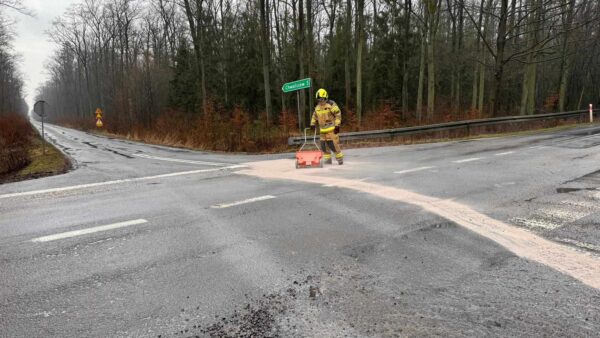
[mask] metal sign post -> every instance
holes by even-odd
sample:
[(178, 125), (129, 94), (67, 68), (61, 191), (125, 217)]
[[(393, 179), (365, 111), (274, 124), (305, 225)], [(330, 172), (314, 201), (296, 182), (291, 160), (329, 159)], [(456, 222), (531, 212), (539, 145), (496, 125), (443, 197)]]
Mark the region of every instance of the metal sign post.
[(299, 130), (302, 130), (301, 121), (300, 101), (299, 91), (305, 89), (311, 89), (311, 78), (307, 78), (287, 83), (282, 86), (282, 91), (285, 93), (296, 91), (297, 95), (298, 116), (298, 120)]
[(42, 135), (43, 153), (45, 156), (45, 142), (44, 121), (44, 117), (46, 116), (45, 109), (46, 102), (42, 100), (43, 101), (37, 101), (34, 105), (34, 112), (40, 116), (41, 117), (42, 127)]

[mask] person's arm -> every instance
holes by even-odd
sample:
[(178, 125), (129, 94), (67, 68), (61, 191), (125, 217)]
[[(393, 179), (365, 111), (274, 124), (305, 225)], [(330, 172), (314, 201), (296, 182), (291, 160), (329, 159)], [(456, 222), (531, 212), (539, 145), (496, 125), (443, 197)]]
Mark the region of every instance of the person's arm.
[(341, 111), (335, 102), (332, 108), (332, 113), (334, 114), (335, 120), (335, 126), (340, 126), (341, 124)]
[(316, 123), (316, 110), (313, 110), (313, 112), (310, 124), (311, 127), (315, 127)]
[(335, 127), (334, 131), (336, 134), (339, 133), (340, 129), (341, 121), (341, 111), (337, 105), (338, 104), (333, 103), (333, 105), (331, 111), (334, 115), (335, 121)]

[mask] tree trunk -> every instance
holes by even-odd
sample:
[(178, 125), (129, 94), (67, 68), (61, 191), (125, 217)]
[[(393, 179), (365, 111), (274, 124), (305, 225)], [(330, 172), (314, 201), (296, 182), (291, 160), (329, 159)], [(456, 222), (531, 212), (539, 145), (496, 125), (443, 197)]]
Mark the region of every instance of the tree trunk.
[(269, 47), (270, 41), (268, 41), (268, 31), (266, 16), (266, 5), (265, 0), (259, 0), (260, 9), (261, 31), (262, 42), (261, 46), (262, 52), (263, 80), (264, 84), (265, 98), (267, 118), (267, 124), (270, 124), (272, 121), (272, 103), (271, 98), (270, 75), (270, 58)]
[(184, 0), (184, 6), (189, 25), (196, 58), (196, 68), (200, 80), (201, 100), (201, 108), (204, 115), (206, 112), (206, 93), (205, 70), (202, 41), (202, 5), (204, 0), (196, 0), (196, 12), (194, 16), (189, 0)]
[[(286, 82), (285, 69), (282, 52), (283, 48), (283, 44), (282, 41), (284, 38), (279, 20), (279, 8), (276, 1), (274, 4), (274, 8), (275, 28), (279, 55), (278, 56), (279, 65), (278, 70), (280, 83), (282, 84)], [(282, 111), (286, 111), (287, 107), (286, 96), (281, 90), (281, 107)]]
[(352, 22), (352, 0), (347, 0), (346, 17), (346, 33), (346, 40), (345, 75), (345, 106), (348, 110), (350, 106), (351, 92), (351, 80), (350, 63), (352, 43), (352, 36), (351, 32)]
[(404, 20), (405, 24), (404, 29), (404, 42), (403, 47), (404, 51), (403, 56), (403, 63), (402, 96), (402, 110), (405, 115), (408, 111), (408, 82), (409, 78), (408, 69), (408, 64), (409, 58), (407, 54), (409, 48), (410, 26), (411, 9), (412, 5), (411, 0), (404, 0)]
[[(307, 9), (307, 27), (308, 47), (308, 51), (307, 55), (308, 59), (307, 61), (308, 67), (308, 77), (313, 78), (314, 68), (314, 36), (313, 30), (314, 20), (312, 6), (312, 2), (315, 0), (305, 0)], [(311, 87), (309, 90), (309, 110), (312, 110), (314, 107), (314, 99), (312, 87), (314, 81), (311, 81)]]
[[(455, 89), (456, 87), (455, 96), (455, 101), (457, 112), (460, 113), (461, 111), (462, 85), (462, 80), (464, 69), (464, 64), (462, 60), (457, 60), (458, 64), (456, 78), (456, 82)], [(460, 54), (463, 49), (464, 23), (464, 0), (459, 0), (458, 15), (458, 51)]]
[(357, 46), (356, 69), (356, 112), (359, 126), (361, 125), (362, 119), (362, 66), (364, 39), (363, 35), (364, 15), (364, 0), (357, 0), (357, 15), (356, 32)]
[[(481, 97), (483, 93), (478, 91), (479, 87), (479, 82), (480, 77), (479, 73), (482, 68), (481, 64), (484, 60), (478, 60), (482, 54), (481, 51), (481, 37), (479, 33), (476, 34), (476, 54), (474, 66), (473, 71), (472, 94), (471, 107), (472, 110), (479, 109), (479, 115), (482, 114), (478, 104), (480, 95)], [(481, 0), (480, 4), (480, 8), (477, 27), (481, 28), (482, 27), (484, 12), (485, 0)]]
[(571, 60), (568, 49), (567, 50), (570, 35), (570, 31), (572, 23), (573, 17), (573, 11), (575, 0), (561, 0), (562, 5), (567, 7), (566, 19), (563, 14), (563, 22), (565, 29), (565, 31), (562, 43), (561, 64), (561, 72), (559, 88), (558, 95), (559, 93), (559, 111), (565, 111), (566, 101), (566, 92), (568, 84), (568, 78), (570, 70)]
[(451, 33), (451, 71), (450, 90), (451, 112), (454, 113), (456, 112), (456, 93), (457, 89), (456, 86), (456, 82), (458, 70), (458, 57), (457, 48), (458, 50), (457, 42), (458, 39), (457, 34), (457, 14), (455, 10), (456, 5), (453, 5), (452, 0), (446, 0), (447, 4), (447, 8), (450, 19), (447, 23), (451, 26), (449, 30)]
[[(298, 25), (297, 34), (299, 69), (299, 78), (301, 79), (305, 78), (304, 59), (304, 31), (305, 33), (304, 15), (303, 0), (299, 0), (298, 11)], [(299, 92), (300, 103), (300, 115), (302, 128), (305, 128), (307, 119), (306, 116), (306, 99), (304, 91)]]
[(506, 41), (506, 37), (508, 6), (508, 0), (500, 0), (501, 4), (500, 9), (500, 13), (496, 43), (497, 47), (494, 70), (494, 80), (493, 78), (490, 99), (490, 116), (494, 117), (497, 112), (498, 99), (502, 83), (503, 71), (505, 63), (504, 56)]
[(428, 93), (427, 120), (433, 121), (435, 106), (435, 42), (439, 18), (439, 0), (427, 0), (426, 4), (428, 13), (428, 30), (427, 53), (428, 75)]
[[(420, 57), (419, 76), (417, 93), (416, 112), (416, 118), (418, 122), (421, 122), (422, 116), (423, 87), (424, 87), (425, 63), (426, 46), (425, 37), (426, 31), (424, 31), (421, 40)], [(424, 30), (427, 28), (423, 28)]]
[[(526, 62), (522, 88), (522, 94), (520, 112), (521, 115), (533, 115), (535, 108), (535, 94), (537, 75), (537, 54), (536, 49), (527, 53)], [(529, 32), (528, 37), (528, 48), (534, 48), (538, 43), (538, 34), (540, 15), (539, 3), (535, 0), (530, 0), (529, 4), (529, 8), (527, 28)]]

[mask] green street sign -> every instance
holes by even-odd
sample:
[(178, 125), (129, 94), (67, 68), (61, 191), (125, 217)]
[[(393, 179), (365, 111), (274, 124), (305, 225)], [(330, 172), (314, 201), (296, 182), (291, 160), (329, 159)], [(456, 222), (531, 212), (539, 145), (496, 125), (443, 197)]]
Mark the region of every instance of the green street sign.
[(311, 87), (311, 81), (310, 77), (305, 79), (299, 80), (287, 83), (285, 83), (282, 87), (283, 92), (286, 93), (309, 88)]

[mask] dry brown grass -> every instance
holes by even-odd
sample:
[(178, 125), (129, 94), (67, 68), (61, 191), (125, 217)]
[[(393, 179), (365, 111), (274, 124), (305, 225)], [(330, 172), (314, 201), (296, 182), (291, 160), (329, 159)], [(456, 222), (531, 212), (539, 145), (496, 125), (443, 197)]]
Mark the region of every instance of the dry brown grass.
[(29, 151), (31, 143), (31, 138), (34, 132), (29, 122), (22, 116), (15, 114), (0, 116), (0, 176), (17, 170), (24, 167), (30, 162)]
[(40, 135), (24, 117), (18, 115), (0, 116), (0, 183), (10, 182), (53, 175), (65, 172), (71, 167), (70, 161), (59, 151), (51, 145), (46, 142), (46, 154), (43, 153), (43, 143)]
[[(297, 116), (295, 110), (280, 112), (274, 121), (267, 123), (266, 114), (262, 113), (254, 117), (239, 107), (229, 110), (211, 102), (207, 107), (207, 113), (203, 115), (186, 113), (175, 110), (166, 111), (145, 125), (127, 123), (127, 114), (105, 114), (104, 129), (95, 128), (95, 121), (92, 117), (79, 120), (74, 119), (59, 121), (62, 125), (87, 130), (91, 130), (116, 136), (149, 143), (211, 151), (256, 153), (270, 153), (292, 150), (287, 145), (287, 138), (291, 136), (299, 136)], [(388, 103), (384, 103), (375, 110), (365, 113), (360, 127), (354, 110), (343, 111), (342, 132), (375, 130), (406, 127), (447, 122), (485, 118), (478, 110), (471, 110), (460, 113), (452, 113), (448, 105), (440, 107), (434, 117), (430, 119), (423, 118), (418, 121), (414, 112), (402, 113), (400, 109)], [(533, 121), (509, 123), (492, 126), (485, 126), (419, 134), (399, 137), (350, 142), (351, 145), (363, 146), (367, 145), (420, 143), (430, 141), (463, 138), (481, 135), (511, 132), (553, 127), (557, 125), (573, 123), (578, 119), (552, 119), (544, 121)]]

